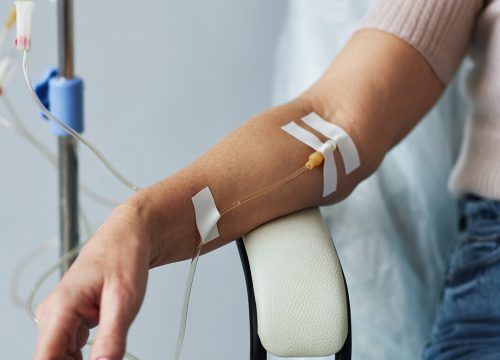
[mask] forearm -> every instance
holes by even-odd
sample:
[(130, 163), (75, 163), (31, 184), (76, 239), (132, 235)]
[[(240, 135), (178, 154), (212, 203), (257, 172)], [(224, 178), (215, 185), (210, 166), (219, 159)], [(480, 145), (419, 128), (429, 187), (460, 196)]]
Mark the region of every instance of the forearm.
[(322, 197), (323, 180), (321, 167), (314, 169), (275, 191), (239, 207), (221, 218), (218, 224), (220, 237), (204, 247), (204, 251), (209, 251), (243, 235), (261, 224), (278, 217), (304, 208), (332, 203), (342, 200), (364, 179), (376, 169), (389, 149), (410, 131), (441, 94), (443, 87), (426, 62), (413, 48), (397, 38), (378, 31), (364, 31), (356, 34), (322, 78), (304, 94), (295, 100), (254, 117), (195, 162), (178, 173), (135, 195), (127, 202), (140, 210), (151, 229), (152, 255), (151, 265), (155, 266), (192, 257), (199, 241), (191, 198), (204, 187), (209, 186), (220, 209), (291, 174), (304, 164), (312, 150), (283, 131), (280, 127), (292, 121), (300, 122), (302, 117), (314, 111), (325, 119), (339, 125), (353, 138), (360, 155), (361, 167), (347, 176), (342, 172), (342, 159), (335, 152), (339, 171), (338, 190), (326, 199)]
[[(298, 99), (292, 102), (267, 111), (251, 119), (193, 163), (174, 175), (138, 193), (128, 202), (143, 208), (144, 217), (150, 223), (153, 230), (152, 239), (155, 247), (152, 265), (159, 265), (189, 258), (193, 255), (200, 241), (195, 222), (195, 213), (191, 198), (202, 189), (209, 185), (219, 211), (250, 194), (286, 177), (303, 166), (312, 150), (281, 130), (281, 126), (293, 121), (298, 121), (313, 110), (306, 100)], [(268, 194), (251, 201), (223, 216), (218, 223), (220, 237), (204, 247), (204, 252), (210, 251), (239, 237), (265, 222), (300, 209), (316, 205), (322, 201), (322, 168), (317, 168), (300, 176), (293, 181)], [(331, 198), (340, 199), (341, 194), (347, 193), (347, 185), (343, 184), (343, 175), (339, 174), (339, 189)]]

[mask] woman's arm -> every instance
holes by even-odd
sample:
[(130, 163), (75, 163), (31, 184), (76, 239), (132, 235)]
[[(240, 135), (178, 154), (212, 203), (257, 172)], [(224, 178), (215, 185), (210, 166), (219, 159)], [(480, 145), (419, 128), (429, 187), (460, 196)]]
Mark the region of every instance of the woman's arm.
[[(219, 220), (220, 237), (205, 247), (209, 251), (239, 237), (269, 220), (309, 207), (335, 203), (345, 198), (356, 186), (376, 169), (388, 151), (408, 133), (438, 99), (444, 87), (436, 77), (429, 66), (416, 50), (398, 38), (378, 31), (361, 31), (356, 34), (323, 77), (303, 95), (291, 102), (267, 111), (254, 117), (195, 162), (177, 174), (137, 194), (127, 203), (142, 209), (152, 230), (152, 267), (192, 257), (199, 240), (191, 197), (207, 185), (212, 190), (217, 206), (221, 209), (251, 193), (286, 177), (304, 164), (312, 150), (283, 131), (281, 127), (291, 121), (301, 122), (300, 118), (313, 111), (329, 121), (339, 125), (351, 135), (360, 153), (361, 167), (348, 176), (343, 175), (343, 166), (339, 166), (338, 191), (326, 198), (322, 198), (323, 181), (321, 168), (314, 169), (278, 190), (241, 207)], [(336, 163), (341, 164), (341, 159), (336, 151)], [(323, 140), (327, 139), (316, 133)]]
[[(388, 151), (408, 133), (437, 100), (444, 88), (424, 58), (411, 46), (394, 36), (376, 30), (367, 30), (356, 33), (328, 70), (314, 86), (292, 102), (269, 110), (251, 119), (195, 162), (176, 174), (136, 194), (113, 212), (108, 220), (86, 246), (79, 257), (53, 293), (38, 309), (39, 335), (35, 359), (65, 359), (70, 352), (78, 353), (86, 338), (90, 327), (100, 324), (91, 359), (121, 359), (124, 350), (127, 331), (141, 304), (146, 286), (148, 268), (191, 258), (200, 242), (191, 198), (203, 188), (209, 186), (220, 209), (291, 174), (304, 164), (312, 150), (284, 132), (280, 127), (292, 121), (300, 122), (300, 118), (313, 111), (325, 119), (340, 126), (351, 135), (360, 153), (361, 167), (346, 177), (339, 165), (338, 191), (327, 198), (322, 198), (323, 181), (321, 168), (314, 169), (275, 191), (242, 206), (221, 219), (218, 224), (220, 237), (207, 245), (204, 251), (210, 251), (231, 241), (272, 219), (309, 207), (334, 203), (343, 199), (364, 179), (376, 169)], [(343, 164), (339, 156), (336, 163)]]

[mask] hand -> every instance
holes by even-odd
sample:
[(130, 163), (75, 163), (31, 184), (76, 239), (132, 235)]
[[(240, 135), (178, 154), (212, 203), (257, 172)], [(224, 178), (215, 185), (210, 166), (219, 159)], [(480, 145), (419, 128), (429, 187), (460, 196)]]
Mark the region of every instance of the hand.
[(39, 322), (39, 335), (34, 359), (39, 360), (59, 360), (82, 359), (81, 349), (87, 343), (90, 328), (100, 325), (92, 348), (91, 359), (110, 360), (122, 359), (126, 346), (126, 340), (128, 329), (140, 308), (146, 289), (151, 252), (150, 235), (138, 209), (128, 205), (121, 205), (114, 210), (111, 216), (84, 248), (79, 256), (53, 292), (37, 309), (37, 318)]

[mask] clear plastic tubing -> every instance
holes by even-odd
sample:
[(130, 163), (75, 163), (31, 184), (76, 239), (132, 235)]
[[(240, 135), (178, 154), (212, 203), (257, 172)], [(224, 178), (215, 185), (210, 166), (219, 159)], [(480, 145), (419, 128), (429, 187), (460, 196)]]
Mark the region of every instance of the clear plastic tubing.
[(133, 191), (139, 191), (141, 188), (130, 181), (118, 171), (100, 151), (97, 147), (59, 119), (52, 114), (42, 103), (34, 91), (31, 82), (28, 59), (28, 51), (23, 51), (23, 70), (25, 82), (28, 88), (29, 92), (37, 106), (39, 107), (41, 111), (45, 116), (67, 132), (78, 141), (88, 148), (117, 179)]
[[(31, 96), (44, 115), (59, 126), (92, 151), (95, 155), (112, 174), (121, 182), (133, 191), (137, 191), (141, 189), (131, 182), (119, 172), (114, 167), (94, 145), (56, 117), (43, 105), (35, 93), (31, 84), (28, 59), (28, 51), (23, 51), (23, 71), (25, 81)], [(201, 243), (197, 250), (195, 255), (192, 259), (186, 285), (176, 348), (174, 359), (179, 360), (184, 340), (191, 292), (197, 265), (202, 249)], [(221, 211), (221, 217), (225, 215), (246, 203), (271, 192), (292, 181), (302, 174), (307, 171), (307, 167), (302, 167), (289, 176), (265, 188), (255, 192), (232, 204)], [(34, 321), (37, 322), (33, 309), (33, 304), (35, 296), (41, 286), (50, 275), (57, 270), (70, 258), (77, 254), (81, 248), (81, 246), (66, 254), (57, 264), (56, 264), (44, 273), (37, 282), (33, 288), (28, 299), (26, 306), (28, 312)], [(126, 358), (132, 360), (139, 360), (131, 354), (126, 354)]]
[[(47, 160), (53, 167), (57, 167), (57, 162), (56, 158), (47, 147), (46, 147), (29, 131), (9, 99), (5, 91), (4, 91), (1, 97), (14, 122), (12, 122), (0, 116), (0, 125), (1, 125), (17, 133), (24, 138), (36, 148)], [(79, 187), (83, 193), (96, 202), (104, 206), (112, 208), (116, 207), (118, 203), (92, 190), (84, 185), (80, 185)]]
[[(190, 296), (193, 284), (196, 269), (202, 248), (202, 243), (201, 241), (192, 260), (186, 283), (183, 306), (182, 311), (175, 353), (174, 360), (179, 360), (180, 358), (185, 336), (189, 308)], [(251, 201), (274, 191), (297, 178), (308, 169), (304, 166), (285, 178), (262, 189), (248, 195), (243, 198), (242, 199), (231, 204), (220, 212), (221, 217), (227, 214), (241, 206)]]

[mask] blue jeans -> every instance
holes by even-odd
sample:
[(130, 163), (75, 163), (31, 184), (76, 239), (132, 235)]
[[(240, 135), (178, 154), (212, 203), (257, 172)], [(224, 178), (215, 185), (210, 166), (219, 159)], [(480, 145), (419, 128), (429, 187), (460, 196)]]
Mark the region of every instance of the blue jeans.
[(461, 220), (460, 232), (451, 252), (448, 261), (443, 290), (432, 335), (432, 340), (424, 349), (423, 360), (487, 360), (500, 359), (500, 201), (487, 200), (472, 195), (466, 197), (461, 204)]

